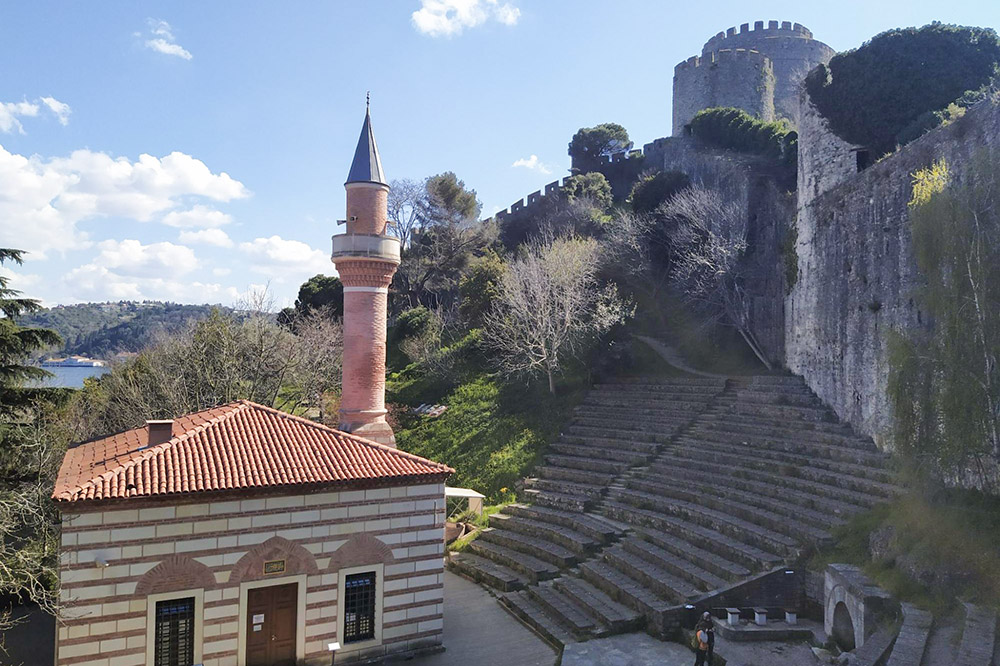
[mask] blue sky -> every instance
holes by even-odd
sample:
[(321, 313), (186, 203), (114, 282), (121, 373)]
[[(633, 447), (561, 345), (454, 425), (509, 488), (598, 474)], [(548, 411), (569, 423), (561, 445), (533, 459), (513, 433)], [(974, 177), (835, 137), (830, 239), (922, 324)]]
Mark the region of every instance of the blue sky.
[(567, 173), (567, 142), (579, 127), (610, 121), (623, 123), (638, 146), (669, 133), (671, 73), (676, 62), (699, 52), (703, 42), (721, 29), (757, 20), (791, 20), (805, 25), (837, 51), (854, 47), (882, 30), (937, 21), (1000, 27), (1000, 4), (996, 0), (791, 2), (677, 2), (665, 0), (395, 0), (356, 2), (0, 2), (0, 41), (5, 67), (0, 82), (0, 246), (29, 249), (28, 261), (15, 272), (14, 285), (48, 304), (142, 298), (229, 304), (266, 284), (278, 307), (292, 301), (300, 283), (317, 272), (334, 273), (328, 258), (330, 237), (344, 209), (344, 182), (363, 118), (365, 92), (371, 89), (373, 122), (387, 177), (420, 179), (450, 169), (478, 192), (486, 216)]

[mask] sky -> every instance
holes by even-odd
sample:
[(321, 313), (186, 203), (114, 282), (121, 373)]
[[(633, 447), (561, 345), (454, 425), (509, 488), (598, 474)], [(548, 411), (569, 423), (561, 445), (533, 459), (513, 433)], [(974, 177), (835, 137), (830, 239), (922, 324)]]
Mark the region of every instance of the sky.
[(1000, 27), (999, 0), (843, 0), (836, 2), (623, 0), (443, 0), (133, 2), (0, 1), (0, 48), (5, 66), (0, 82), (0, 246), (26, 250), (25, 265), (0, 267), (13, 286), (49, 305), (95, 301), (148, 299), (231, 305), (265, 288), (277, 308), (291, 303), (301, 283), (316, 273), (334, 274), (329, 245), (345, 206), (343, 186), (364, 117), (366, 91), (370, 91), (373, 126), (388, 179), (417, 179), (451, 170), (479, 195), (485, 217), (568, 173), (567, 143), (578, 128), (610, 121), (625, 125), (637, 147), (670, 133), (672, 68), (720, 30), (759, 20), (798, 21), (837, 51), (853, 48), (883, 30), (932, 22)]

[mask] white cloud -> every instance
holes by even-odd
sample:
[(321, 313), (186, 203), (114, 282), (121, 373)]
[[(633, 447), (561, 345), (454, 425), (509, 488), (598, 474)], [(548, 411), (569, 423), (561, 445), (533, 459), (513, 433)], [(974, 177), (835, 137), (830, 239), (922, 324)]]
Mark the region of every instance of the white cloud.
[(145, 46), (150, 49), (163, 54), (179, 57), (186, 60), (190, 60), (194, 57), (188, 50), (177, 44), (171, 28), (170, 24), (164, 20), (149, 18), (147, 21), (151, 38), (145, 41)]
[(168, 242), (161, 242), (144, 245), (138, 240), (104, 240), (97, 245), (99, 251), (92, 261), (69, 271), (62, 278), (59, 302), (118, 300), (123, 299), (136, 300), (149, 299), (199, 303), (214, 302), (234, 303), (239, 297), (239, 292), (233, 287), (197, 281), (185, 281), (181, 278), (199, 267), (194, 251), (187, 247)]
[(59, 299), (62, 303), (75, 302), (119, 300), (162, 300), (186, 303), (235, 303), (241, 296), (236, 288), (215, 283), (185, 282), (174, 279), (168, 272), (161, 276), (150, 276), (144, 277), (126, 276), (94, 263), (90, 263), (72, 270), (64, 276)]
[(328, 254), (299, 241), (284, 239), (276, 235), (268, 238), (259, 237), (250, 242), (240, 243), (240, 250), (253, 260), (252, 270), (271, 277), (279, 282), (298, 279), (302, 281), (318, 273), (331, 274), (335, 271)]
[(181, 228), (217, 228), (233, 221), (230, 215), (204, 205), (195, 205), (192, 209), (180, 211), (171, 211), (163, 217), (162, 221), (165, 225)]
[(181, 231), (179, 235), (179, 239), (182, 243), (201, 244), (211, 245), (219, 247), (233, 247), (233, 242), (226, 232), (220, 229), (213, 228), (194, 231)]
[(32, 117), (37, 116), (39, 109), (38, 104), (23, 101), (21, 102), (0, 102), (0, 132), (9, 133), (16, 130), (19, 134), (24, 134), (23, 127), (18, 117)]
[(122, 241), (106, 240), (97, 244), (100, 251), (93, 263), (101, 267), (111, 269), (119, 275), (137, 277), (156, 277), (182, 275), (192, 272), (198, 265), (194, 252), (188, 247), (167, 242), (162, 242), (144, 245), (139, 240), (127, 239)]
[(227, 268), (222, 268), (218, 267), (212, 269), (212, 275), (214, 276), (221, 277), (229, 275), (231, 273), (231, 269)]
[(548, 166), (542, 163), (536, 155), (532, 154), (529, 158), (521, 158), (516, 160), (511, 166), (524, 168), (544, 174), (550, 174), (552, 171)]
[(421, 8), (411, 14), (411, 19), (417, 31), (432, 37), (448, 37), (459, 34), (466, 28), (473, 28), (492, 20), (508, 26), (514, 26), (520, 18), (520, 9), (508, 1), (501, 4), (500, 0), (421, 0)]
[(73, 112), (69, 105), (58, 100), (53, 97), (43, 97), (39, 100), (54, 114), (55, 114), (60, 124), (64, 126), (68, 125), (69, 119), (69, 115)]
[[(89, 245), (86, 234), (77, 229), (78, 222), (105, 216), (125, 218), (142, 222), (173, 210), (194, 196), (224, 202), (250, 196), (244, 185), (224, 172), (214, 173), (201, 161), (187, 154), (174, 152), (160, 159), (144, 153), (135, 161), (88, 150), (76, 150), (68, 156), (46, 159), (37, 155), (29, 157), (9, 152), (0, 147), (0, 247), (15, 247), (41, 254), (51, 250), (63, 252)], [(196, 206), (187, 212), (199, 210), (199, 215), (181, 220), (220, 223), (225, 214), (203, 206)]]

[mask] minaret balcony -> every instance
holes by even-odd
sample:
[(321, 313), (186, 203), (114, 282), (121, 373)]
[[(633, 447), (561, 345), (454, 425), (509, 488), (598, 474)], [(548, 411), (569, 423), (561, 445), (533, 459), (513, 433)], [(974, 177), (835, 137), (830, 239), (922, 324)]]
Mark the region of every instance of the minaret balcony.
[(381, 235), (355, 234), (339, 234), (332, 237), (333, 246), (332, 258), (335, 262), (340, 258), (364, 258), (385, 261), (397, 264), (401, 262), (400, 251), (400, 243), (397, 238)]

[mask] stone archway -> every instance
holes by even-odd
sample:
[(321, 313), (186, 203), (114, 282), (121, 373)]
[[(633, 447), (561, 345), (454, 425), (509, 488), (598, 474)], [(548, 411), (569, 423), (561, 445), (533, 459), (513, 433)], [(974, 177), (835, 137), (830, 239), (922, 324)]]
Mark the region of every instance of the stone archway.
[(140, 596), (192, 589), (212, 589), (216, 583), (215, 576), (207, 566), (189, 557), (178, 555), (173, 555), (165, 559), (142, 576), (137, 583), (135, 594)]
[(281, 562), (280, 576), (288, 576), (302, 574), (316, 574), (319, 570), (313, 554), (301, 545), (281, 537), (274, 536), (249, 550), (233, 567), (228, 583), (232, 585), (264, 578), (271, 574), (264, 571), (265, 562)]
[(854, 650), (856, 646), (855, 631), (855, 627), (846, 603), (842, 601), (836, 604), (833, 615), (833, 628), (832, 637), (842, 651), (847, 651)]
[(375, 537), (364, 533), (353, 536), (332, 553), (328, 568), (332, 573), (344, 568), (372, 564), (388, 564), (395, 560), (391, 547)]

